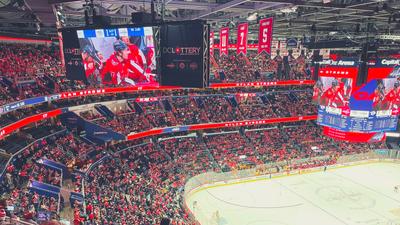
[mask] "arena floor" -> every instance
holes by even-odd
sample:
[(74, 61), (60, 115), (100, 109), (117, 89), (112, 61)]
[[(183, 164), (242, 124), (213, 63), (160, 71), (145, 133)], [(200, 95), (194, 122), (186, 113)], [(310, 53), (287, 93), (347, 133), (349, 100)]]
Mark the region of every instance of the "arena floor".
[[(205, 189), (194, 194), (186, 201), (189, 207), (195, 215), (197, 220), (203, 225), (337, 225), (400, 225), (400, 193), (394, 192), (394, 186), (400, 185), (400, 164), (388, 163), (372, 163), (368, 164), (328, 170), (324, 172), (318, 172), (307, 174), (290, 176), (230, 185), (222, 185)], [(219, 223), (215, 222), (213, 214), (218, 210), (220, 217)], [(195, 209), (193, 207), (193, 201), (197, 201)]]

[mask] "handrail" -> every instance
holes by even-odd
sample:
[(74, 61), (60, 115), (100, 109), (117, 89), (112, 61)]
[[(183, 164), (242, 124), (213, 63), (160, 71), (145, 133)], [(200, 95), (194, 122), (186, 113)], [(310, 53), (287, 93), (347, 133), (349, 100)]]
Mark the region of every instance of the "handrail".
[(15, 157), (21, 153), (23, 151), (39, 141), (46, 139), (50, 137), (66, 131), (66, 129), (65, 129), (58, 131), (54, 133), (41, 138), (37, 139), (23, 148), (18, 151), (11, 156), (3, 169), (0, 174), (0, 178), (2, 178), (7, 167), (13, 159)]
[[(34, 182), (50, 186), (55, 188), (59, 188), (57, 189), (61, 190), (61, 187), (59, 187), (46, 183), (41, 182), (36, 180), (32, 180), (32, 182)], [(34, 187), (37, 189), (42, 191), (49, 192), (56, 195), (59, 195), (59, 193), (57, 193), (51, 190), (47, 190), (39, 187)], [(31, 180), (28, 184), (28, 188), (30, 183), (31, 185)]]
[[(86, 209), (85, 192), (85, 182), (84, 182), (88, 175), (94, 168), (95, 167), (106, 159), (110, 157), (112, 157), (108, 154), (107, 154), (95, 162), (91, 164), (89, 168), (86, 171), (84, 176), (81, 181), (82, 188), (81, 192), (83, 197), (83, 208), (85, 215), (86, 213)], [(136, 147), (145, 145), (147, 143), (143, 143), (127, 147), (120, 150), (116, 152), (117, 154), (122, 152), (123, 151), (130, 149), (136, 148)]]
[(57, 109), (41, 113), (31, 116), (22, 119), (13, 123), (2, 128), (0, 128), (0, 140), (4, 138), (7, 135), (11, 133), (16, 130), (26, 126), (32, 123), (40, 121), (46, 119), (54, 117), (60, 115), (68, 110), (67, 108), (59, 108), (61, 109)]
[(22, 220), (18, 217), (14, 218), (11, 218), (7, 216), (5, 218), (6, 222), (7, 220), (10, 221), (11, 225), (21, 225), (19, 224), (26, 225), (37, 225), (37, 223), (32, 221), (33, 222), (30, 222)]
[[(43, 184), (56, 189), (60, 189), (61, 191), (62, 187), (63, 186), (58, 186), (45, 182), (39, 181), (35, 179), (33, 179), (29, 181), (32, 182), (30, 183), (34, 182), (38, 183)], [(53, 192), (52, 190), (51, 192)]]

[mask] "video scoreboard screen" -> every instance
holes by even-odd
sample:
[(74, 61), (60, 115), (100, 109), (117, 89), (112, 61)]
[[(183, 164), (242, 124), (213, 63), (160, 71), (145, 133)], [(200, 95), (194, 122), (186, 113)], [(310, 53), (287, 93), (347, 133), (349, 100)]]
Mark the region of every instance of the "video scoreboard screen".
[(71, 29), (62, 31), (63, 37), (64, 55), (68, 78), (74, 80), (81, 80), (95, 86), (100, 85), (125, 86), (150, 85), (158, 85), (158, 78), (156, 74), (157, 65), (155, 58), (155, 48), (153, 32), (153, 27), (121, 27), (119, 28), (89, 29)]
[(130, 25), (115, 27), (89, 28), (67, 28), (61, 30), (64, 63), (66, 68), (67, 78), (71, 80), (80, 80), (95, 87), (104, 86), (156, 86), (163, 85), (185, 87), (207, 87), (209, 74), (208, 64), (209, 46), (209, 26), (203, 21), (191, 21), (160, 24), (152, 26), (136, 26)]
[(350, 65), (339, 61), (331, 63), (321, 68), (319, 72), (319, 78), (314, 88), (313, 100), (318, 106), (318, 124), (346, 132), (360, 132), (369, 133), (395, 130), (397, 126), (400, 102), (400, 93), (399, 76), (395, 74), (397, 68), (392, 65), (390, 71), (386, 68), (378, 69), (382, 66), (377, 64), (371, 65), (368, 75), (367, 83), (360, 86), (356, 86), (358, 71), (355, 63)]

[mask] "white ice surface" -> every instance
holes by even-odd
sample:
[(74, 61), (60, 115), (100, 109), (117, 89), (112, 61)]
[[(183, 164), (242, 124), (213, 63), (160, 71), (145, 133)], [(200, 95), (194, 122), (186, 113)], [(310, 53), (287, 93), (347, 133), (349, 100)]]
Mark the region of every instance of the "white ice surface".
[[(375, 163), (312, 173), (231, 185), (214, 187), (196, 193), (187, 200), (187, 204), (194, 214), (197, 220), (203, 225), (216, 225), (212, 218), (214, 213), (218, 210), (220, 215), (219, 225), (344, 225), (400, 225), (400, 193), (394, 193), (394, 186), (400, 185), (400, 164), (388, 163)], [(197, 201), (197, 204), (193, 210), (193, 201)]]

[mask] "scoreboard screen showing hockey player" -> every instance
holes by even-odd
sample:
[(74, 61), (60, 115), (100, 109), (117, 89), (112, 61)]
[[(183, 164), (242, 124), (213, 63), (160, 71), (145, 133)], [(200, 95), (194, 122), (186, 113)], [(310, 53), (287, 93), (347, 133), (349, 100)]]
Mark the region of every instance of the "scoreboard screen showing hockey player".
[(62, 32), (64, 43), (64, 55), (68, 78), (74, 80), (82, 80), (95, 86), (105, 85), (120, 86), (158, 86), (158, 78), (156, 74), (157, 67), (155, 57), (155, 44), (153, 33), (153, 27), (120, 27), (118, 28), (80, 29), (65, 30)]
[(379, 69), (378, 65), (371, 65), (368, 75), (367, 83), (356, 87), (356, 82), (358, 71), (357, 67), (351, 66), (336, 66), (344, 63), (334, 63), (334, 65), (330, 65), (322, 68), (319, 72), (319, 78), (314, 88), (313, 100), (318, 106), (318, 124), (346, 132), (367, 132), (369, 133), (396, 130), (399, 112), (399, 98), (400, 90), (398, 76), (392, 72), (395, 70)]

